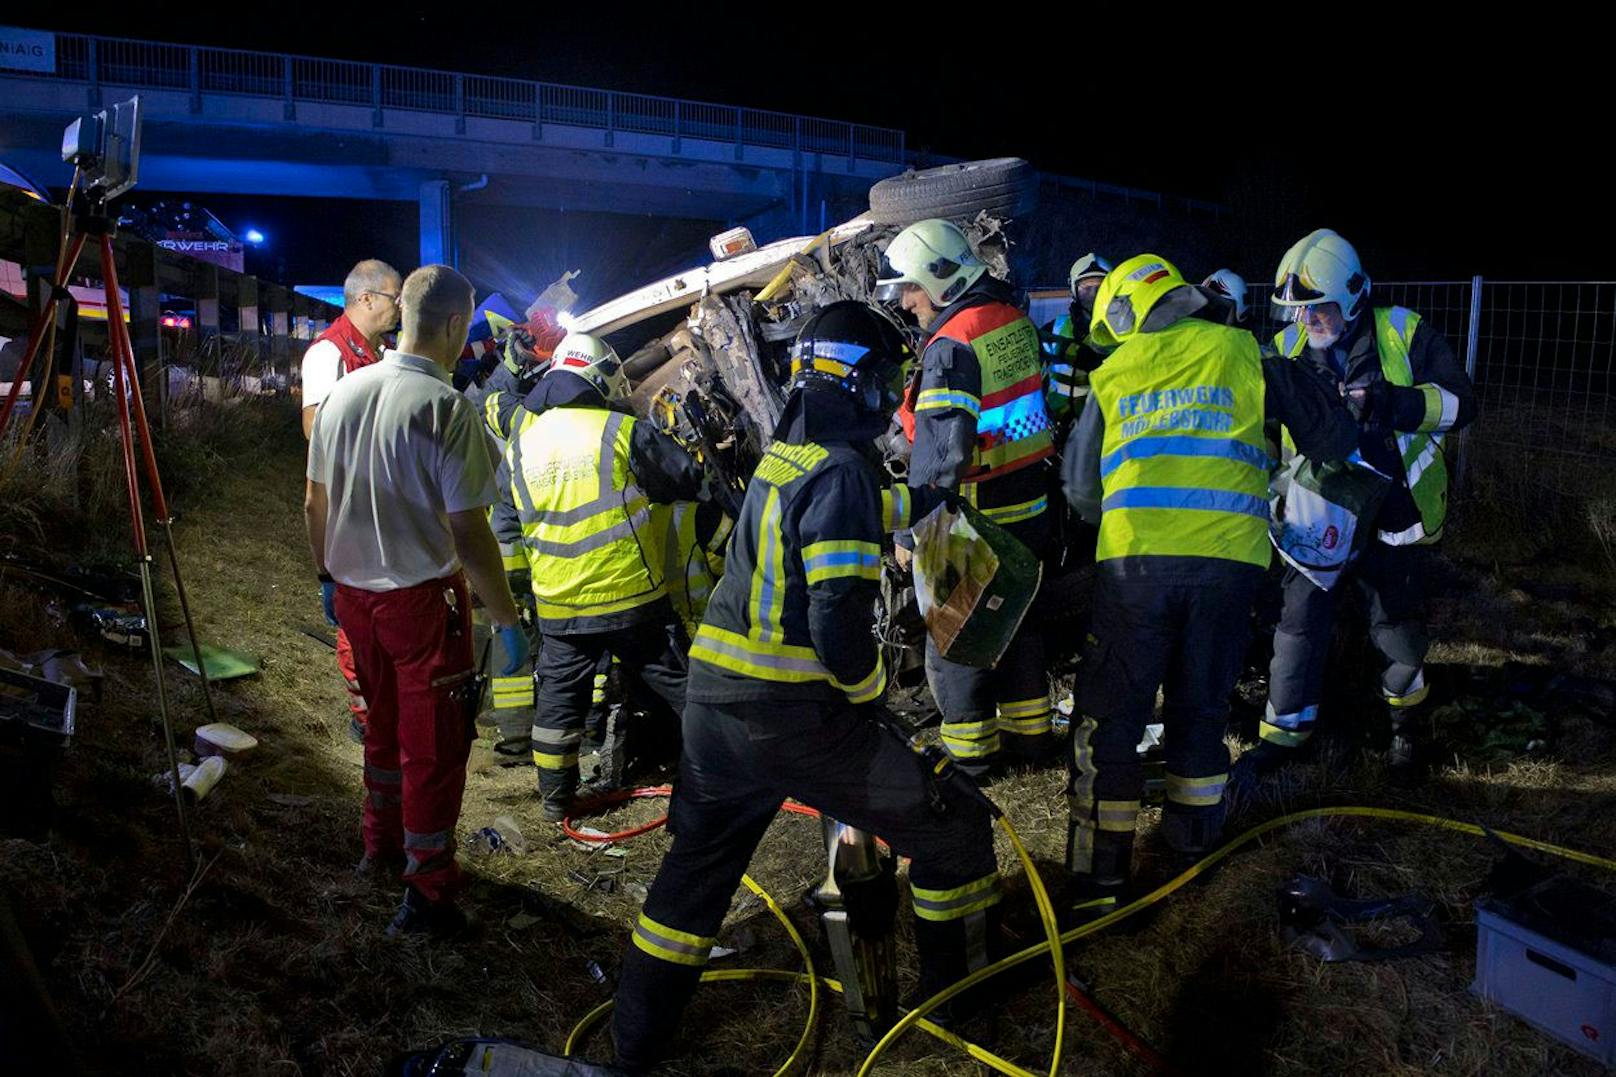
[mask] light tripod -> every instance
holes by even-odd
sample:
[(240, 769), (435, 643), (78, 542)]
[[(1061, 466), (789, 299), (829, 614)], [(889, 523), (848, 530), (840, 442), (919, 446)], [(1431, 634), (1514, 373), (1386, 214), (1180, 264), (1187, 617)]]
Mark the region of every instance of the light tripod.
[[(201, 686), (208, 721), (216, 721), (208, 678), (182, 578), (172, 528), (172, 520), (156, 460), (138, 372), (123, 311), (112, 239), (116, 226), (106, 212), (106, 201), (96, 189), (80, 190), (76, 173), (68, 197), (68, 215), (50, 292), (41, 315), (30, 332), (26, 350), (4, 404), (0, 406), (0, 439), (4, 436), (22, 384), (26, 380), (55, 317), (57, 303), (88, 240), (98, 238), (113, 370), (113, 381), (134, 549), (141, 577), (143, 609), (177, 814), (188, 865), (194, 867), (195, 854), (169, 706), (151, 556), (139, 488), (139, 471), (143, 463), (157, 524), (161, 526), (180, 606)], [(137, 430), (142, 461), (137, 463), (134, 441)], [(35, 394), (30, 406), (39, 408), (41, 394)]]

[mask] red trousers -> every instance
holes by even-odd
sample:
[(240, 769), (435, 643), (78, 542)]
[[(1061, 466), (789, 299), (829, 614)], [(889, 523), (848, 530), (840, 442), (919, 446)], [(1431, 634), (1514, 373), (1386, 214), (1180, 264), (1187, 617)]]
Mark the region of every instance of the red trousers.
[(375, 592), (339, 585), (335, 603), (338, 618), (351, 644), (358, 682), (370, 707), (365, 737), (363, 838), (367, 853), (374, 857), (405, 853), (404, 880), (432, 902), (448, 899), (459, 881), (454, 832), (462, 802), (473, 724), (475, 673), (470, 621), (470, 598), (463, 575), (391, 591)]
[(336, 655), (339, 671), (343, 677), (351, 712), (350, 723), (362, 738), (367, 716), (367, 706), (365, 698), (360, 689), (356, 673), (352, 646), (347, 633), (339, 626), (336, 633)]

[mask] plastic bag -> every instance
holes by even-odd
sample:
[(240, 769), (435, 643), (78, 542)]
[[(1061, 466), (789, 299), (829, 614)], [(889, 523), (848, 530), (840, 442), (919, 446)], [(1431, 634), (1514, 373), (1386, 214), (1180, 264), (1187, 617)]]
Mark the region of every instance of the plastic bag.
[(1318, 462), (1295, 456), (1274, 485), (1278, 492), (1270, 519), (1270, 539), (1283, 559), (1322, 590), (1330, 590), (1373, 533), (1371, 526), (1359, 528), (1359, 522), (1374, 520), (1392, 480), (1355, 454), (1343, 461)]
[(993, 668), (1007, 649), (1039, 589), (1042, 563), (1020, 542), (969, 505), (956, 512), (942, 505), (913, 527), (915, 543), (913, 566), (917, 603), (937, 652), (949, 661), (981, 668)]

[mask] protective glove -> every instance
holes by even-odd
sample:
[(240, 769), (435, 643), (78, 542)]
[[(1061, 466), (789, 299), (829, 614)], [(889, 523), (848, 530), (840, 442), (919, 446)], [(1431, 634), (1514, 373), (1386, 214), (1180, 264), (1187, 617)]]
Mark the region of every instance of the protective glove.
[(325, 576), (320, 579), (324, 617), (329, 625), (339, 626), (334, 604), (337, 584), (330, 576)]
[(917, 524), (928, 516), (939, 506), (945, 507), (951, 512), (956, 513), (960, 512), (963, 499), (957, 490), (940, 487), (935, 485), (917, 486), (910, 485), (911, 505), (910, 518), (913, 523)]
[(1371, 428), (1389, 425), (1392, 405), (1390, 387), (1384, 379), (1377, 378), (1363, 385), (1346, 387), (1344, 391), (1347, 405), (1354, 418), (1362, 427)]
[(513, 625), (497, 628), (497, 635), (503, 652), (506, 658), (506, 663), (499, 671), (498, 676), (507, 677), (516, 674), (528, 660), (530, 655), (530, 646), (527, 635), (520, 623)]

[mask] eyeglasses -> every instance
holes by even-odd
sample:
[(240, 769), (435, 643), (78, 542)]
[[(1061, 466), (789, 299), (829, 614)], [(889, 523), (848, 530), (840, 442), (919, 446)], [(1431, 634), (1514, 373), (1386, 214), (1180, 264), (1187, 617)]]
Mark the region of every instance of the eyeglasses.
[(396, 305), (400, 303), (400, 296), (397, 294), (373, 290), (365, 293), (367, 295), (374, 295), (384, 297)]

